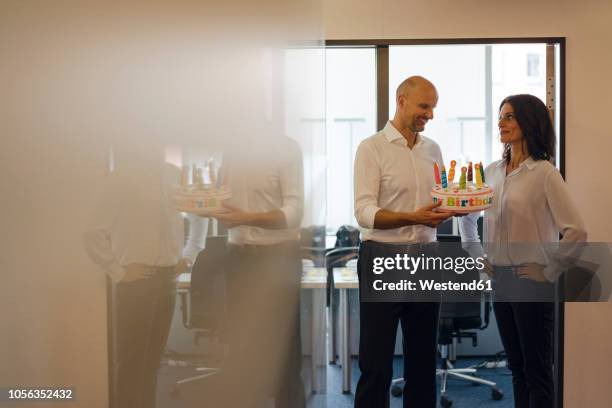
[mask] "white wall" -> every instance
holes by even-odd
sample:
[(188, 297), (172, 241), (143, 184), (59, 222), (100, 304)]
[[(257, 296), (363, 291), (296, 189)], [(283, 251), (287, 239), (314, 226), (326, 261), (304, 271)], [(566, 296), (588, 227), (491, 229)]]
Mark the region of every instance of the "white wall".
[[(435, 0), (424, 2), (401, 0), (325, 0), (326, 39), (376, 39), (526, 37), (567, 37), (566, 81), (566, 179), (574, 197), (585, 197), (577, 205), (586, 222), (590, 241), (612, 241), (612, 222), (608, 214), (609, 204), (612, 200), (612, 188), (607, 188), (612, 139), (611, 134), (609, 97), (612, 93), (612, 54), (608, 45), (612, 39), (612, 3), (605, 0), (572, 1), (568, 0), (511, 1), (471, 0)], [(612, 347), (609, 340), (612, 336), (612, 304), (566, 304), (566, 348), (565, 395), (566, 407), (597, 407), (612, 406), (612, 395), (609, 389), (609, 383), (612, 376)]]
[(104, 175), (104, 136), (98, 133), (102, 113), (93, 107), (102, 108), (100, 87), (95, 80), (104, 67), (97, 64), (91, 49), (84, 46), (92, 37), (85, 41), (80, 27), (49, 11), (38, 14), (24, 2), (20, 8), (3, 3), (0, 13), (0, 87), (3, 91), (0, 101), (0, 174), (1, 219), (0, 256), (0, 319), (4, 325), (0, 350), (0, 383), (4, 386), (68, 386), (74, 388), (79, 407), (107, 407), (107, 376), (105, 279), (86, 259), (82, 250), (81, 237), (97, 183)]

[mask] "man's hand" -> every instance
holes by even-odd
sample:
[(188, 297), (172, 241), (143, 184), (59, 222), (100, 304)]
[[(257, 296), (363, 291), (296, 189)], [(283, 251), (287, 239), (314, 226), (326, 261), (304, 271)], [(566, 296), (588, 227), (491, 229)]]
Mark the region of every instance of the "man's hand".
[(150, 267), (146, 265), (138, 263), (132, 263), (125, 266), (126, 273), (120, 282), (124, 283), (131, 282), (139, 280), (148, 278), (152, 276), (152, 272)]
[(242, 210), (227, 203), (223, 203), (224, 211), (214, 214), (213, 217), (223, 224), (227, 229), (242, 225), (246, 225), (250, 220), (250, 214)]
[(181, 274), (187, 271), (191, 266), (191, 261), (187, 258), (182, 258), (176, 265), (174, 269), (175, 278), (176, 277), (177, 277)]
[(490, 278), (492, 278), (494, 274), (493, 266), (491, 264), (488, 259), (485, 258), (483, 262), (484, 266), (483, 270), (487, 275)]
[(442, 222), (456, 214), (453, 212), (436, 212), (435, 209), (443, 203), (439, 202), (434, 204), (433, 203), (418, 209), (414, 212), (396, 212), (384, 209), (381, 209), (376, 212), (374, 222), (374, 228), (383, 230), (399, 228), (414, 225), (423, 225), (434, 228)]
[(253, 226), (268, 229), (287, 229), (287, 224), (284, 213), (279, 209), (266, 212), (247, 212), (239, 208), (224, 202), (222, 205), (224, 207), (223, 211), (213, 214), (212, 217), (216, 219), (229, 229), (235, 227), (243, 225)]
[(516, 272), (517, 276), (522, 279), (529, 279), (538, 282), (548, 282), (547, 278), (544, 276), (543, 271), (545, 266), (535, 263), (527, 263), (517, 267)]
[(440, 201), (420, 208), (413, 213), (412, 212), (413, 219), (415, 224), (425, 225), (429, 227), (436, 228), (440, 223), (456, 214), (453, 212), (437, 212), (433, 210), (438, 207), (443, 203)]

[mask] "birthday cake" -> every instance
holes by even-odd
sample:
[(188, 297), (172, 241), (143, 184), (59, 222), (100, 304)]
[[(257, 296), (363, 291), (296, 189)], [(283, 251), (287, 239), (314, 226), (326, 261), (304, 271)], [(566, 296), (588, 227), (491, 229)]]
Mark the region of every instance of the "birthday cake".
[(436, 185), (432, 188), (431, 195), (434, 203), (443, 202), (436, 210), (443, 211), (450, 211), (460, 213), (468, 213), (485, 210), (491, 206), (493, 198), (493, 190), (485, 182), (484, 171), (482, 163), (475, 164), (473, 172), (472, 167), (472, 162), (461, 168), (461, 174), (458, 182), (454, 183), (454, 177), (456, 162), (453, 160), (447, 177), (444, 165), (442, 165), (441, 173), (437, 163), (434, 163), (434, 174)]
[(209, 183), (204, 183), (203, 169), (193, 166), (191, 181), (189, 179), (189, 168), (184, 166), (180, 184), (173, 192), (172, 197), (175, 207), (179, 211), (199, 215), (210, 215), (223, 210), (222, 201), (231, 198), (231, 193), (224, 182), (218, 185), (213, 167), (210, 161), (208, 165), (209, 175)]

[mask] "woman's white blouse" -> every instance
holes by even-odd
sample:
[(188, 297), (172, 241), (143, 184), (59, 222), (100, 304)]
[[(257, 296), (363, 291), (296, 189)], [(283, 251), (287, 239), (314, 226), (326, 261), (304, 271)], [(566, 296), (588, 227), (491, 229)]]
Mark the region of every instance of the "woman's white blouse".
[[(565, 183), (559, 172), (550, 162), (543, 160), (534, 160), (530, 157), (519, 165), (519, 167), (506, 176), (506, 164), (504, 160), (497, 161), (488, 166), (485, 171), (486, 182), (492, 187), (494, 193), (492, 206), (484, 214), (484, 249), (490, 262), (494, 265), (513, 266), (531, 262), (547, 265), (543, 272), (547, 279), (552, 281), (558, 276), (563, 259), (575, 252), (577, 247), (570, 244), (586, 241), (587, 234), (582, 220), (572, 200)], [(479, 238), (476, 226), (479, 213), (473, 213), (460, 219), (460, 230), (463, 242), (478, 242)], [(559, 242), (559, 233), (564, 237)], [(564, 245), (555, 245), (560, 242)]]

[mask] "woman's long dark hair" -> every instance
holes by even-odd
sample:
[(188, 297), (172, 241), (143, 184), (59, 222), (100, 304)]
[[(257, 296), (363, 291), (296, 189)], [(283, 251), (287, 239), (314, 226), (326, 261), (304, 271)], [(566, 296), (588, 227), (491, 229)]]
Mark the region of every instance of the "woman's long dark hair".
[[(503, 106), (506, 102), (512, 106), (514, 114), (527, 145), (528, 154), (535, 160), (546, 160), (551, 161), (555, 156), (555, 136), (554, 129), (549, 112), (543, 102), (538, 98), (532, 95), (526, 94), (519, 94), (506, 97), (501, 103), (499, 108), (500, 112)], [(503, 159), (509, 164), (511, 157), (511, 149), (510, 144), (505, 144), (503, 154)]]

